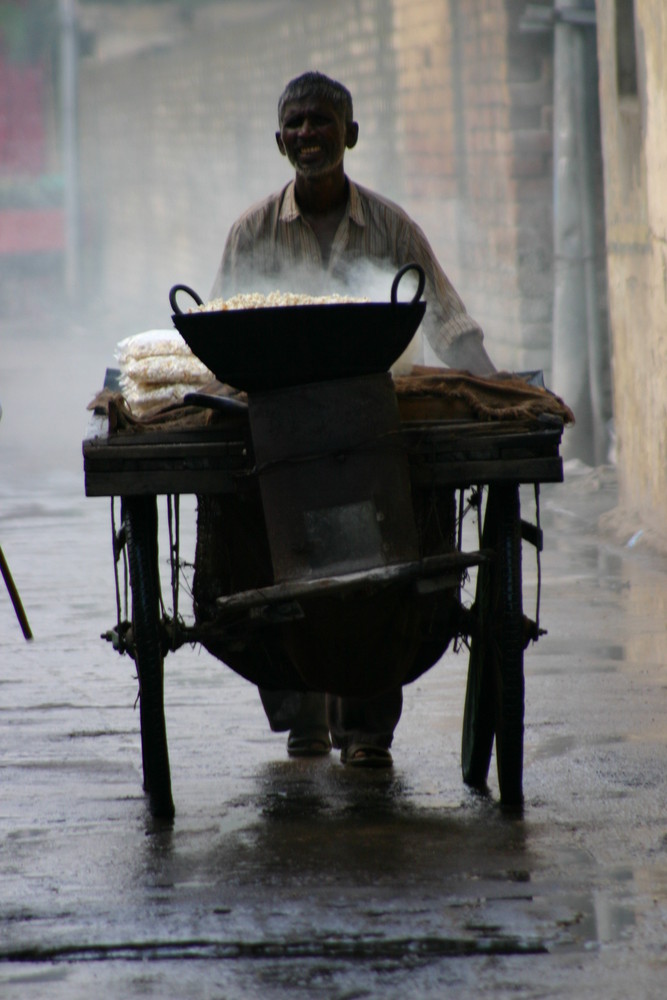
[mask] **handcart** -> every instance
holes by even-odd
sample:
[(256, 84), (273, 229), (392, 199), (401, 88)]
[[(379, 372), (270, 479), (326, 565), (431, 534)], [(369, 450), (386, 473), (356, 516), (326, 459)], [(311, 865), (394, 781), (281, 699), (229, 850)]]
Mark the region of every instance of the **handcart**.
[[(379, 362), (369, 350), (353, 371), (340, 367), (341, 353), (287, 373), (283, 362), (271, 357), (259, 372), (256, 351), (245, 332), (246, 358), (224, 363), (207, 353), (211, 331), (203, 331), (203, 345), (193, 341), (217, 316), (180, 313), (172, 290), (173, 320), (194, 351), (220, 379), (247, 393), (245, 399), (194, 394), (186, 404), (218, 418), (200, 426), (161, 425), (138, 433), (115, 426), (82, 442), (87, 496), (121, 498), (119, 522), (113, 524), (115, 560), (128, 559), (132, 615), (123, 619), (117, 569), (117, 622), (103, 637), (135, 660), (139, 685), (144, 786), (153, 815), (170, 818), (174, 813), (163, 697), (165, 656), (186, 644), (200, 643), (255, 684), (370, 696), (392, 685), (409, 683), (439, 660), (446, 646), (468, 650), (469, 661), (462, 734), (462, 775), (467, 785), (485, 790), (494, 741), (501, 803), (517, 807), (523, 800), (524, 650), (543, 633), (539, 623), (540, 484), (563, 481), (559, 449), (564, 425), (562, 415), (546, 412), (508, 420), (483, 421), (464, 414), (443, 419), (399, 409), (394, 383), (386, 370), (410, 339), (423, 314), (420, 286), (413, 301), (404, 305), (415, 314), (395, 339)], [(187, 625), (179, 613), (178, 497), (185, 494), (242, 504), (249, 488), (265, 528), (270, 576), (240, 587), (229, 586), (209, 603), (208, 614)], [(169, 523), (172, 607), (169, 613), (163, 607), (158, 559), (158, 503), (165, 496)], [(522, 588), (522, 543), (530, 543), (537, 550), (538, 580), (535, 618), (524, 615)], [(531, 485), (535, 492), (535, 524), (521, 517), (520, 486)], [(473, 599), (466, 599), (464, 585), (472, 572), (476, 578)], [(477, 532), (470, 548), (463, 528), (476, 520)], [(269, 319), (286, 323), (287, 337), (295, 333), (283, 313)], [(395, 290), (403, 272), (396, 276), (389, 308), (397, 309)], [(375, 328), (387, 338), (387, 316)], [(300, 311), (298, 320), (312, 326), (313, 317)], [(326, 319), (340, 328), (340, 318), (326, 312)]]

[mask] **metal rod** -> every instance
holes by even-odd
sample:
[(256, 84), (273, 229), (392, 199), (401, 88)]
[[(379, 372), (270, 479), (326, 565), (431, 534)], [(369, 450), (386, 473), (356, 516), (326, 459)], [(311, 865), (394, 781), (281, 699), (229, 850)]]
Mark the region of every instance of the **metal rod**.
[(583, 11), (581, 0), (555, 0), (554, 71), (554, 309), (552, 375), (554, 390), (569, 401), (577, 416), (576, 428), (563, 444), (565, 457), (575, 456), (590, 464), (599, 464), (605, 460), (606, 432), (604, 413), (605, 353), (597, 290), (596, 255), (596, 216), (593, 136), (597, 125), (595, 103), (596, 96), (595, 37), (591, 32), (590, 19), (576, 20), (573, 15)]
[(76, 0), (59, 0), (60, 36), (60, 58), (62, 157), (64, 184), (65, 220), (65, 287), (70, 302), (75, 302), (78, 294), (80, 273), (80, 205), (78, 143), (78, 100), (79, 92), (78, 69), (78, 12)]
[(0, 569), (25, 639), (32, 640), (33, 636), (17, 589), (14, 582), (3, 552), (0, 546)]

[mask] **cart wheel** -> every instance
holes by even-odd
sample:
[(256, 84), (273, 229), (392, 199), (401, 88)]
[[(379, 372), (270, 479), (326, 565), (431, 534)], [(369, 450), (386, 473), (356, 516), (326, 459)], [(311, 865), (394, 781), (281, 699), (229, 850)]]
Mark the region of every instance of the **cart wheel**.
[(144, 789), (148, 794), (151, 813), (157, 817), (170, 818), (174, 815), (164, 709), (163, 657), (160, 643), (157, 547), (157, 508), (155, 496), (135, 496), (123, 499), (122, 514), (126, 534), (132, 597), (132, 630), (140, 696), (140, 714)]
[(478, 627), (472, 638), (464, 715), (462, 746), (462, 768), (464, 781), (473, 787), (485, 788), (494, 736), (501, 801), (507, 805), (519, 805), (522, 801), (524, 697), (523, 653), (524, 647), (521, 564), (521, 534), (519, 488), (516, 484), (492, 486), (489, 490), (481, 547), (493, 549), (495, 556), (494, 561), (481, 565), (478, 572), (475, 607)]
[[(482, 563), (478, 568), (474, 607), (476, 628), (471, 640), (463, 723), (462, 746), (462, 771), (464, 781), (473, 788), (484, 790), (486, 786), (495, 732), (495, 705), (493, 657), (490, 645), (490, 635), (482, 624), (490, 620), (492, 612), (492, 596), (496, 563)], [(493, 504), (490, 497), (487, 503), (482, 538), (482, 549), (495, 549), (497, 532), (497, 519), (494, 515)]]

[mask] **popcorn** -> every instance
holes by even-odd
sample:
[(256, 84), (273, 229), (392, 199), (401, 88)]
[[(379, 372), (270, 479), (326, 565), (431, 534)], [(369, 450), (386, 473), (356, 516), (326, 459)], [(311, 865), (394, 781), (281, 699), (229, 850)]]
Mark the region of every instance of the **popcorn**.
[(178, 332), (169, 330), (150, 330), (126, 338), (117, 344), (115, 354), (120, 370), (119, 384), (125, 398), (135, 414), (143, 414), (158, 406), (164, 406), (181, 401), (184, 395), (211, 381), (213, 376), (206, 366), (196, 357)]
[(168, 329), (153, 329), (126, 337), (116, 345), (115, 356), (120, 365), (123, 366), (127, 363), (150, 357), (176, 355), (190, 356), (191, 352), (187, 344), (176, 330)]
[(235, 295), (228, 299), (217, 298), (197, 307), (191, 308), (188, 312), (207, 312), (290, 306), (343, 304), (369, 302), (370, 299), (347, 296), (334, 293), (324, 296), (315, 296), (290, 292), (284, 293), (277, 290), (267, 294), (257, 293), (244, 293)]

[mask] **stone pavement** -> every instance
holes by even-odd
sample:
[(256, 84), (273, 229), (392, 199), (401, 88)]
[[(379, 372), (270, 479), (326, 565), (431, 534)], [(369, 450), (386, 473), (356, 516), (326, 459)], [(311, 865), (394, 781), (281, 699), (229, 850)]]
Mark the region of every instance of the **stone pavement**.
[[(84, 498), (79, 452), (85, 419), (72, 401), (36, 435), (13, 416), (36, 383), (47, 393), (56, 355), (48, 351), (28, 369), (16, 352), (0, 380), (4, 417), (0, 430), (0, 537), (36, 637), (25, 643), (6, 595), (0, 594), (0, 995), (5, 999), (156, 998), (435, 997), (662, 999), (667, 968), (664, 947), (667, 930), (667, 564), (629, 530), (627, 539), (608, 538), (598, 532), (599, 516), (615, 506), (614, 470), (568, 467), (565, 484), (542, 490), (543, 553), (541, 623), (549, 633), (526, 651), (526, 807), (522, 818), (508, 817), (498, 808), (495, 776), (487, 798), (472, 794), (461, 785), (459, 755), (466, 655), (452, 653), (406, 691), (404, 714), (396, 734), (393, 773), (354, 773), (342, 768), (336, 756), (313, 762), (287, 760), (283, 736), (269, 733), (254, 689), (199, 649), (183, 648), (166, 660), (166, 707), (176, 811), (173, 827), (152, 822), (143, 800), (134, 666), (98, 637), (115, 621), (108, 501)], [(530, 613), (537, 580), (533, 549), (524, 558), (525, 609)], [(184, 504), (184, 553), (193, 543), (194, 511)]]

